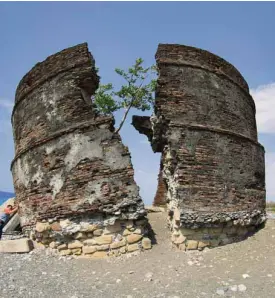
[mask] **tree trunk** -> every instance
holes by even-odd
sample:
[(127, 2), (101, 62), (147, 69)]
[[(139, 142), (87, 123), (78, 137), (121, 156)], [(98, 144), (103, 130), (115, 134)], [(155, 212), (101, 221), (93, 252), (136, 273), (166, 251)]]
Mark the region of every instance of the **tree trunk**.
[(126, 119), (130, 109), (131, 108), (134, 101), (134, 99), (133, 99), (127, 109), (119, 126), (115, 131), (115, 133), (118, 133), (121, 129)]

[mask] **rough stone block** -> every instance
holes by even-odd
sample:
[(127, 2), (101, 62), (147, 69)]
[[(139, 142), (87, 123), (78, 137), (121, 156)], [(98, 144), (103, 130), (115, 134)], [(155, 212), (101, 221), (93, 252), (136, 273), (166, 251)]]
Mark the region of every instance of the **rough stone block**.
[(68, 248), (68, 245), (65, 243), (60, 245), (56, 248), (59, 250), (64, 250)]
[(44, 223), (40, 222), (38, 222), (37, 221), (36, 226), (35, 228), (37, 232), (42, 233), (50, 229), (51, 227), (49, 223), (48, 222)]
[(100, 245), (96, 246), (98, 252), (99, 251), (104, 251), (109, 250), (110, 246), (109, 244), (104, 244), (106, 245)]
[(113, 242), (110, 246), (111, 249), (115, 249), (126, 245), (126, 241), (127, 240), (123, 239), (122, 240), (117, 242)]
[(128, 229), (132, 229), (134, 226), (134, 224), (132, 220), (128, 221), (127, 222), (126, 228)]
[(104, 230), (104, 234), (113, 234), (121, 231), (122, 229), (122, 228), (120, 224), (120, 222), (116, 222), (114, 223), (116, 224), (107, 226)]
[(202, 249), (206, 247), (210, 246), (210, 241), (199, 241), (198, 245), (198, 249)]
[(75, 240), (75, 241), (68, 243), (68, 248), (71, 249), (81, 248), (83, 245), (83, 243), (78, 240)]
[(77, 240), (83, 239), (87, 238), (87, 235), (86, 234), (82, 232), (79, 232), (75, 234), (74, 238)]
[(196, 250), (198, 247), (198, 241), (192, 240), (188, 240), (187, 245), (187, 249), (190, 250)]
[(71, 249), (72, 253), (72, 254), (77, 255), (81, 255), (82, 253), (82, 249), (80, 248), (73, 248), (75, 249)]
[(93, 231), (93, 235), (96, 236), (101, 236), (103, 232), (103, 229), (97, 229)]
[(33, 242), (30, 240), (26, 238), (21, 238), (23, 239), (9, 240), (1, 240), (0, 243), (0, 252), (3, 253), (26, 253), (30, 252), (33, 248)]
[(104, 258), (108, 256), (108, 255), (106, 251), (97, 251), (93, 253), (92, 256), (92, 257), (99, 258)]
[(127, 236), (133, 233), (130, 232), (132, 231), (130, 231), (127, 229), (126, 228), (123, 232), (123, 236)]
[(61, 231), (62, 229), (61, 225), (59, 224), (61, 223), (55, 222), (51, 224), (51, 229), (54, 231)]
[(113, 236), (111, 235), (101, 235), (103, 236), (93, 238), (92, 240), (91, 238), (91, 243), (94, 243), (95, 245), (110, 244), (112, 242), (113, 238)]
[(141, 234), (139, 235), (143, 234), (143, 231), (139, 228), (136, 229), (132, 232), (135, 234)]
[(65, 249), (60, 251), (60, 255), (63, 256), (71, 255), (72, 254), (72, 250), (70, 249)]
[(142, 245), (143, 249), (151, 249), (152, 246), (151, 241), (149, 238), (145, 237), (142, 239)]
[(97, 226), (99, 225), (91, 224), (86, 227), (88, 228), (85, 228), (85, 231), (89, 232), (93, 232), (100, 227)]
[(52, 241), (49, 245), (49, 247), (53, 249), (57, 248), (58, 245), (57, 244), (55, 241)]
[(83, 246), (82, 250), (84, 254), (92, 254), (97, 251), (97, 248), (93, 246)]
[(125, 245), (123, 248), (122, 246), (119, 250), (121, 254), (122, 253), (123, 254), (127, 252), (127, 249)]
[(71, 223), (69, 219), (64, 219), (66, 220), (62, 220), (59, 222), (60, 228), (61, 226), (61, 229), (68, 227)]
[(135, 244), (132, 244), (127, 246), (127, 250), (128, 252), (132, 252), (138, 250), (139, 250), (139, 246), (136, 242)]
[(92, 246), (96, 244), (94, 240), (92, 239), (87, 239), (83, 241), (83, 244), (87, 246)]
[(126, 237), (127, 239), (127, 241), (129, 244), (137, 242), (142, 238), (142, 235), (134, 234), (132, 234)]
[(179, 250), (184, 251), (186, 250), (186, 245), (187, 244), (183, 243), (178, 246)]

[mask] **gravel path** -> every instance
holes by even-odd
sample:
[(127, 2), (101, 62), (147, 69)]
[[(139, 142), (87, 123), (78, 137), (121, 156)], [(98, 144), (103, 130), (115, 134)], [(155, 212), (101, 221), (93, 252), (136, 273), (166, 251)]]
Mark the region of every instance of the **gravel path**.
[(160, 213), (151, 213), (149, 218), (156, 234), (157, 245), (151, 250), (135, 256), (113, 259), (71, 259), (55, 256), (43, 251), (34, 251), (30, 254), (18, 255), (1, 254), (0, 264), (1, 268), (0, 277), (0, 297), (26, 297), (30, 298), (45, 297), (79, 298), (84, 297), (125, 297), (129, 298), (142, 297), (186, 297), (190, 298), (213, 297), (228, 297), (271, 298), (275, 297), (275, 220), (268, 220), (266, 227), (245, 241), (202, 252), (174, 252), (170, 246), (168, 231), (164, 228), (165, 215)]

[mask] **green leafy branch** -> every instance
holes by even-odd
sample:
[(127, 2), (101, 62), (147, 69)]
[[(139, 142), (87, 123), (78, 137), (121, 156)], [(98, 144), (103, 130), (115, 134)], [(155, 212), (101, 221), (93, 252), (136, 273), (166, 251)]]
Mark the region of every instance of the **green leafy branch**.
[(135, 60), (135, 64), (126, 71), (119, 68), (115, 68), (115, 72), (123, 78), (126, 82), (118, 91), (114, 91), (114, 88), (112, 84), (100, 85), (95, 94), (93, 100), (99, 112), (103, 114), (110, 114), (122, 108), (125, 110), (123, 117), (118, 127), (115, 132), (118, 133), (121, 129), (126, 119), (131, 108), (135, 108), (142, 111), (150, 110), (150, 109), (154, 104), (154, 98), (153, 94), (156, 88), (156, 78), (157, 70), (155, 65), (145, 68), (143, 65), (144, 61), (140, 58)]

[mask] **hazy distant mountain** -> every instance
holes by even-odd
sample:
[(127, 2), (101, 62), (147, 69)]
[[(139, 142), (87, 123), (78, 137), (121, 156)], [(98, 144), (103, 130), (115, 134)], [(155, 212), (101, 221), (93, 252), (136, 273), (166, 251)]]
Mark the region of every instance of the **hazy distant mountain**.
[(8, 199), (13, 197), (16, 195), (13, 193), (0, 191), (0, 204), (1, 204)]

